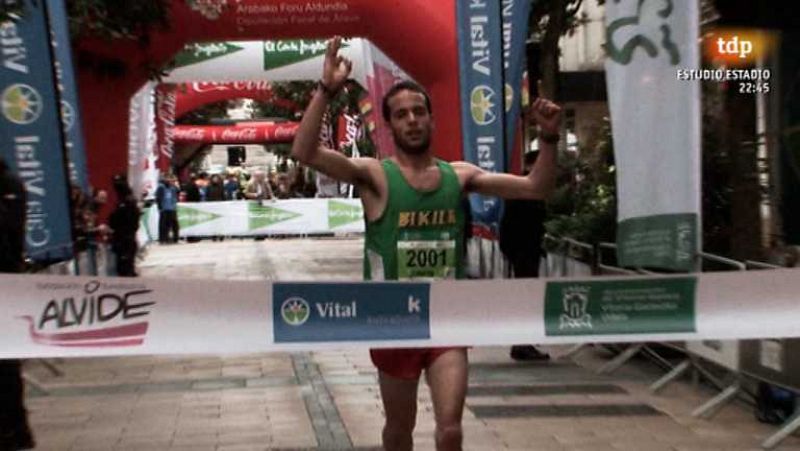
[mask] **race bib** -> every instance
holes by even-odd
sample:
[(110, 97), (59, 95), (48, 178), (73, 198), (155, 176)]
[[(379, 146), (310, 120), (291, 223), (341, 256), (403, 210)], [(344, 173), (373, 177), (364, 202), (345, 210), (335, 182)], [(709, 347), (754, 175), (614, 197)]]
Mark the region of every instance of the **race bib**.
[(398, 280), (429, 280), (456, 279), (456, 241), (447, 233), (439, 233), (432, 236), (423, 235), (403, 237), (398, 241), (397, 249), (398, 253)]

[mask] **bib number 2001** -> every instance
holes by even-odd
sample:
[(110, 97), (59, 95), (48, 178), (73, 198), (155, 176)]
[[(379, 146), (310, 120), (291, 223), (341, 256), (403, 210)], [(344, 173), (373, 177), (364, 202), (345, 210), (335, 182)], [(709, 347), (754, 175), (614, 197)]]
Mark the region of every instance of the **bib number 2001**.
[(398, 246), (398, 276), (399, 280), (426, 279), (430, 280), (455, 278), (455, 270), (456, 260), (454, 240), (418, 240), (416, 241), (399, 241)]

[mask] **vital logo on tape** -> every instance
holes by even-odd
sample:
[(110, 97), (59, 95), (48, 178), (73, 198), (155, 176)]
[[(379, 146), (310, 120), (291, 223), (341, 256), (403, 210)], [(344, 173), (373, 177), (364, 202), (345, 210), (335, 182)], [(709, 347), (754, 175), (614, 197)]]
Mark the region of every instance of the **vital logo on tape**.
[(546, 336), (676, 333), (695, 331), (695, 302), (696, 278), (664, 278), (660, 279), (565, 282), (551, 282), (547, 284), (544, 311)]
[(429, 312), (430, 285), (415, 283), (405, 284), (347, 284), (319, 284), (309, 283), (289, 284), (275, 283), (273, 287), (273, 316), (274, 338), (277, 343), (338, 341), (396, 340), (426, 339), (430, 337)]
[(27, 322), (31, 340), (35, 343), (47, 346), (87, 348), (126, 347), (142, 345), (150, 323), (141, 319), (149, 314), (156, 303), (148, 300), (152, 291), (142, 284), (90, 281), (82, 287), (76, 283), (42, 283), (37, 285), (38, 289), (46, 293), (50, 298), (38, 315), (23, 315), (18, 318)]
[(281, 316), (286, 324), (293, 326), (299, 326), (305, 323), (308, 319), (310, 315), (310, 309), (308, 304), (304, 299), (297, 297), (291, 297), (283, 302), (281, 309)]

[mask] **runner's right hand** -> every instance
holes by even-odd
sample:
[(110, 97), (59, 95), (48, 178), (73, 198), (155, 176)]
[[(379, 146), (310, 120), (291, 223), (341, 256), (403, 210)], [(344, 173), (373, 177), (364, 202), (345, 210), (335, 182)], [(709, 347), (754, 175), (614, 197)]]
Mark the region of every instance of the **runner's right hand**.
[(322, 82), (327, 88), (333, 92), (338, 92), (347, 80), (352, 70), (352, 62), (348, 59), (338, 54), (342, 40), (341, 36), (336, 36), (328, 42), (325, 58), (322, 77)]

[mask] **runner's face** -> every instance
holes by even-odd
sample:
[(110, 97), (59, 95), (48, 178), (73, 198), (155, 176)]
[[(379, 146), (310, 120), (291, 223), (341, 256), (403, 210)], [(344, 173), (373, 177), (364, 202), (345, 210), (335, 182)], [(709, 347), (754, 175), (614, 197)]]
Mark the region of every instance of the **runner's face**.
[(426, 104), (424, 95), (414, 91), (402, 90), (390, 98), (388, 102), (390, 113), (389, 121), (395, 143), (400, 150), (408, 154), (417, 155), (425, 153), (429, 150), (432, 128), (432, 119)]

